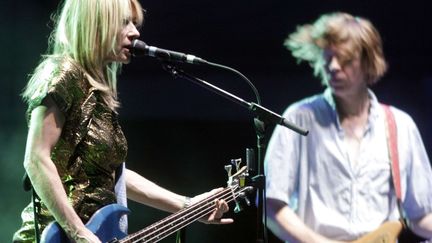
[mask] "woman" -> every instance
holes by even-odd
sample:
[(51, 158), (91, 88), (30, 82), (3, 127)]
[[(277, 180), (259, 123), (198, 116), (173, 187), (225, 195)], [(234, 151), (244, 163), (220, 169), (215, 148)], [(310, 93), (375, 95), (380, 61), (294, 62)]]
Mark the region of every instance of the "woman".
[[(126, 140), (117, 121), (117, 109), (119, 105), (116, 88), (117, 76), (122, 64), (129, 63), (131, 56), (129, 48), (133, 40), (139, 37), (137, 27), (141, 25), (143, 20), (143, 10), (137, 0), (65, 0), (60, 9), (55, 28), (51, 36), (49, 54), (44, 56), (31, 78), (23, 94), (24, 99), (28, 104), (28, 117), (29, 127), (24, 164), (27, 173), (37, 194), (41, 200), (41, 210), (37, 215), (41, 232), (51, 220), (56, 220), (72, 240), (78, 242), (100, 242), (98, 238), (84, 226), (93, 213), (103, 206), (117, 202), (114, 191), (115, 177), (115, 170), (125, 161), (127, 150)], [(128, 198), (172, 213), (190, 203), (188, 198), (168, 191), (147, 180), (131, 170), (124, 170)], [(35, 237), (34, 228), (33, 205), (31, 204), (22, 211), (23, 225), (14, 235), (14, 242), (34, 242)], [(229, 209), (225, 201), (218, 200), (214, 211), (205, 220), (211, 223), (231, 223), (233, 219), (219, 219)], [(192, 198), (192, 203), (210, 194), (206, 193)]]

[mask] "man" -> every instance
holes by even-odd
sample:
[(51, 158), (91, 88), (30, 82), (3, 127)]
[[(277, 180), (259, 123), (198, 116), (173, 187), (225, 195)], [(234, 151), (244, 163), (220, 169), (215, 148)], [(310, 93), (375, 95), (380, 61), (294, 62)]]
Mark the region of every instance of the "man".
[[(282, 240), (293, 242), (329, 242), (352, 241), (374, 230), (387, 221), (397, 221), (400, 216), (391, 174), (391, 161), (388, 150), (386, 118), (384, 110), (369, 87), (378, 81), (386, 71), (386, 64), (383, 53), (380, 35), (368, 20), (343, 13), (332, 13), (321, 16), (315, 23), (301, 26), (285, 41), (287, 47), (298, 60), (310, 62), (315, 74), (320, 76), (326, 89), (324, 93), (304, 99), (289, 106), (283, 117), (311, 131), (307, 137), (300, 136), (282, 127), (277, 127), (270, 141), (265, 160), (265, 167), (267, 190), (268, 226)], [(410, 116), (397, 108), (390, 107), (396, 122), (403, 211), (411, 229), (417, 234), (425, 238), (432, 238), (432, 173), (430, 163), (418, 130)]]

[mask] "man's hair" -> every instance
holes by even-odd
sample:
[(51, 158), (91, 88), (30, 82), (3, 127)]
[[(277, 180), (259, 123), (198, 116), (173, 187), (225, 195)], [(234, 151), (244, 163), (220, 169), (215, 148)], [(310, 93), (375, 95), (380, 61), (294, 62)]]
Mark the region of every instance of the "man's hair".
[(361, 57), (363, 71), (365, 72), (368, 84), (373, 84), (379, 80), (386, 72), (387, 66), (383, 53), (381, 37), (379, 33), (369, 20), (359, 17), (355, 17), (347, 13), (335, 12), (337, 13), (324, 14), (312, 24), (307, 24), (297, 27), (296, 31), (288, 36), (284, 44), (292, 53), (292, 54), (299, 62), (306, 61), (313, 67), (315, 76), (320, 76), (324, 85), (328, 80), (328, 75), (325, 69), (326, 62), (323, 57), (323, 49), (332, 46), (338, 47), (346, 44), (348, 48), (337, 50), (347, 60), (351, 59), (356, 56)]
[(36, 93), (43, 93), (47, 91), (50, 80), (47, 80), (47, 73), (53, 73), (57, 67), (55, 59), (68, 58), (83, 69), (92, 86), (96, 89), (101, 91), (103, 99), (111, 109), (115, 110), (119, 105), (117, 98), (117, 75), (121, 68), (121, 63), (116, 62), (104, 63), (109, 55), (115, 54), (115, 48), (119, 40), (118, 36), (125, 23), (125, 20), (132, 19), (137, 25), (141, 25), (143, 21), (143, 9), (137, 0), (65, 0), (60, 6), (58, 13), (53, 16), (55, 23), (55, 27), (49, 38), (49, 44), (48, 53), (42, 57), (43, 58), (31, 77), (23, 94), (24, 99), (29, 103)]

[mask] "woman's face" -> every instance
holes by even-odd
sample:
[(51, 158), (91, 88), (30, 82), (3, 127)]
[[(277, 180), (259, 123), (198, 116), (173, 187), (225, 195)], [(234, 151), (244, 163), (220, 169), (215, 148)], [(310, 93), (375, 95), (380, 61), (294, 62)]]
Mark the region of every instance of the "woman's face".
[(123, 27), (119, 34), (117, 44), (115, 51), (116, 55), (114, 54), (108, 58), (110, 60), (108, 61), (120, 62), (126, 64), (130, 62), (131, 56), (130, 48), (133, 40), (139, 38), (140, 34), (132, 20), (129, 19), (124, 21)]

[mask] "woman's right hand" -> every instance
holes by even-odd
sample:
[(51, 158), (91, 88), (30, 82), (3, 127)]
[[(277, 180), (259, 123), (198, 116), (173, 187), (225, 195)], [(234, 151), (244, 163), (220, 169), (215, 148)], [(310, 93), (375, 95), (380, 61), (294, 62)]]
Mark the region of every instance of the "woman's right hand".
[(98, 238), (98, 237), (85, 227), (81, 228), (70, 238), (72, 238), (72, 242), (79, 243), (101, 243), (101, 242)]

